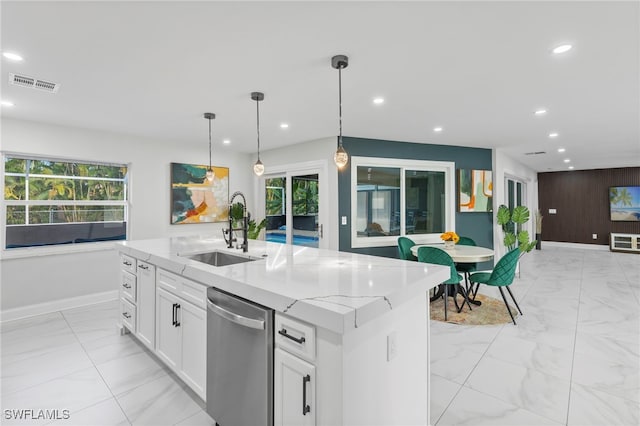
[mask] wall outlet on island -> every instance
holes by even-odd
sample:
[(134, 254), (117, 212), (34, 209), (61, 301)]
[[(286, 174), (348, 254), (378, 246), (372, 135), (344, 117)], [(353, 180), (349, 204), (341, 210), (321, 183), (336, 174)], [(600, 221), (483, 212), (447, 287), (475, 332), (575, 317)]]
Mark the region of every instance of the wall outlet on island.
[(593, 233), (595, 234), (592, 234), (592, 239), (595, 240), (598, 238), (597, 234)]

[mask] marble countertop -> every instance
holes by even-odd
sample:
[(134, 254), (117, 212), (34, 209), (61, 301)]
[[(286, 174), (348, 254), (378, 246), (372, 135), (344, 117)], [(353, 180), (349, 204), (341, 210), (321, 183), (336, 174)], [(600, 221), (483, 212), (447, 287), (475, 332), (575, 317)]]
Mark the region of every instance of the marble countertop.
[[(212, 286), (338, 333), (343, 333), (385, 313), (412, 297), (426, 297), (427, 290), (448, 279), (449, 268), (441, 266), (373, 256), (250, 240), (248, 253), (226, 247), (223, 238), (191, 236), (144, 240), (129, 241), (116, 244), (117, 250), (208, 286)], [(222, 251), (242, 256), (248, 256), (257, 260), (221, 267), (217, 267), (183, 257), (190, 254), (209, 252), (214, 250)]]

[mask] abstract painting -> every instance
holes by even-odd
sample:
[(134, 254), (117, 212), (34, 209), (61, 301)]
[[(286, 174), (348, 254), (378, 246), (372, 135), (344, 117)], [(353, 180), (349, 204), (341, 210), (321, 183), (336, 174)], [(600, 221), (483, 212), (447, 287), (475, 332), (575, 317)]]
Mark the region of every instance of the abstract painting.
[(212, 167), (215, 176), (211, 182), (205, 177), (209, 166), (178, 163), (171, 163), (171, 224), (186, 224), (220, 222), (228, 221), (229, 185), (229, 169), (224, 167)]
[(459, 169), (458, 184), (458, 211), (463, 212), (492, 212), (492, 190), (493, 186), (492, 177), (492, 171), (485, 170)]

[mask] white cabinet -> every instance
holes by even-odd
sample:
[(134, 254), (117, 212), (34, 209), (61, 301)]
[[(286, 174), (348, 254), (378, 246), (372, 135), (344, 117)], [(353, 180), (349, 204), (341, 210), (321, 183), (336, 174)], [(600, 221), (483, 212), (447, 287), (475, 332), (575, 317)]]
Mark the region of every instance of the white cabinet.
[(137, 306), (136, 319), (137, 323), (135, 333), (139, 340), (151, 349), (155, 349), (155, 303), (156, 299), (155, 290), (155, 266), (143, 261), (137, 259), (137, 295), (136, 302)]
[(640, 253), (640, 235), (636, 234), (630, 234), (612, 233), (610, 236), (610, 251), (622, 251)]
[[(156, 304), (156, 354), (188, 385), (202, 398), (206, 399), (206, 331), (207, 315), (206, 310), (177, 295), (183, 295), (185, 291), (193, 296), (192, 289), (202, 288), (202, 294), (206, 294), (206, 287), (169, 272), (159, 269), (157, 273)], [(205, 304), (205, 300), (201, 297), (201, 303)]]
[(316, 348), (315, 327), (280, 314), (276, 314), (274, 366), (274, 422), (275, 426), (292, 425), (316, 425), (316, 367), (313, 363), (316, 356)]

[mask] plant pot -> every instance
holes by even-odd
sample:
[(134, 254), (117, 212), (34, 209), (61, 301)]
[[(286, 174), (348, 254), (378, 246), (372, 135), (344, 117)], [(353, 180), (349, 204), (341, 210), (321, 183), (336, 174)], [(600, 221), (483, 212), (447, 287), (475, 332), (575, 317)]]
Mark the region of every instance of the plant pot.
[(455, 248), (455, 242), (450, 240), (448, 241), (444, 241), (444, 249), (446, 250), (450, 250)]
[(541, 234), (537, 233), (535, 234), (536, 238), (536, 244), (535, 249), (537, 250), (541, 250)]

